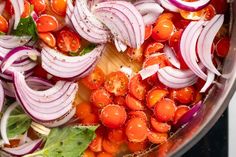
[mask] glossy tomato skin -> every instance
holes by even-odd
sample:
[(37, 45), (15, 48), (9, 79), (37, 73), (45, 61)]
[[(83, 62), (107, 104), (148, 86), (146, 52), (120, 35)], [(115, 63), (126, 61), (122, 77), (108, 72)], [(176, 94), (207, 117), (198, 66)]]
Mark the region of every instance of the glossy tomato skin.
[(54, 16), (46, 14), (41, 15), (36, 21), (37, 27), (38, 32), (48, 32), (57, 30), (58, 26), (58, 22), (56, 18)]
[(128, 114), (128, 115), (130, 119), (135, 118), (140, 118), (146, 122), (148, 121), (148, 119), (146, 113), (143, 111), (130, 111)]
[(40, 33), (38, 34), (40, 39), (49, 46), (53, 48), (56, 46), (56, 40), (53, 34), (49, 32), (45, 33)]
[(124, 107), (122, 106), (117, 105), (113, 104), (112, 104), (105, 106), (102, 110), (100, 115), (100, 119), (103, 125), (109, 128), (114, 129), (122, 127), (122, 124), (123, 126), (127, 118), (127, 114)]
[(12, 5), (10, 1), (11, 0), (6, 0), (5, 9), (5, 10), (9, 15), (13, 15), (14, 14), (14, 10)]
[(172, 99), (176, 100), (177, 101), (182, 104), (191, 104), (189, 103), (193, 102), (195, 93), (195, 89), (192, 87), (187, 87), (183, 88), (174, 90), (172, 90), (171, 95)]
[(118, 128), (120, 129), (110, 129), (108, 132), (108, 138), (111, 142), (120, 144), (121, 143), (125, 141), (126, 139), (125, 132), (124, 134), (124, 129), (122, 128)]
[(157, 103), (167, 96), (169, 93), (167, 90), (163, 89), (161, 89), (154, 87), (154, 88), (150, 90), (147, 94), (146, 99), (146, 104), (148, 108), (153, 108), (156, 104)]
[(185, 105), (181, 105), (179, 106), (178, 106), (176, 111), (175, 114), (173, 124), (177, 124), (178, 120), (187, 112), (191, 109), (187, 106)]
[(112, 97), (110, 93), (108, 92), (103, 88), (98, 88), (100, 89), (94, 90), (91, 94), (90, 99), (91, 101), (96, 107), (101, 108), (102, 108), (112, 103)]
[(114, 142), (109, 141), (111, 140), (105, 139), (104, 139), (102, 143), (103, 149), (107, 152), (113, 154), (117, 153), (119, 150), (119, 144), (118, 144)]
[(166, 142), (168, 138), (168, 134), (166, 133), (161, 133), (150, 131), (148, 135), (148, 140), (151, 142), (155, 144), (160, 144)]
[(149, 26), (145, 26), (145, 40), (149, 39), (149, 37), (151, 37), (153, 26), (151, 25), (147, 25)]
[(82, 79), (82, 83), (88, 88), (92, 90), (98, 89), (98, 88), (102, 86), (105, 81), (105, 74), (101, 68), (97, 67), (95, 67), (95, 68), (89, 75)]
[(101, 152), (102, 150), (102, 145), (103, 137), (101, 135), (97, 134), (95, 138), (91, 143), (89, 146), (90, 150), (92, 150), (94, 152)]
[(99, 124), (99, 118), (97, 114), (93, 113), (89, 113), (84, 119), (82, 119), (81, 123), (85, 125), (95, 125)]
[(147, 84), (143, 81), (142, 80), (141, 76), (138, 74), (134, 76), (130, 79), (128, 86), (129, 90), (129, 93), (137, 99), (140, 100), (144, 100), (145, 98), (146, 93), (147, 89)]
[(228, 37), (224, 37), (222, 38), (217, 42), (216, 47), (216, 54), (220, 57), (226, 57), (229, 51), (230, 45), (230, 38)]
[(29, 0), (30, 2), (34, 7), (34, 11), (39, 15), (43, 13), (46, 9), (46, 4), (45, 0)]
[(66, 12), (67, 5), (66, 0), (50, 0), (51, 8), (53, 11), (54, 12), (58, 15), (61, 16), (65, 16)]
[(8, 22), (4, 17), (0, 15), (0, 32), (7, 33), (8, 31), (8, 26), (9, 28), (8, 23)]
[(144, 110), (145, 109), (144, 106), (141, 101), (135, 98), (129, 94), (127, 95), (126, 96), (126, 100), (125, 98), (126, 105), (129, 109), (135, 111), (140, 110)]
[(144, 142), (128, 142), (127, 144), (128, 148), (131, 152), (135, 152), (142, 151), (146, 149), (148, 145), (147, 143), (149, 142), (146, 141), (142, 141)]
[(88, 115), (89, 117), (89, 115), (92, 111), (92, 109), (91, 104), (84, 102), (82, 103), (81, 103), (77, 105), (76, 106), (76, 116), (80, 119), (85, 119)]
[(155, 131), (156, 131), (160, 133), (168, 133), (170, 131), (171, 127), (172, 126), (167, 123), (159, 122), (156, 118), (152, 117), (151, 118), (151, 124)]
[(24, 0), (24, 10), (21, 16), (21, 18), (25, 18), (29, 17), (29, 16), (31, 12), (30, 3), (26, 0)]

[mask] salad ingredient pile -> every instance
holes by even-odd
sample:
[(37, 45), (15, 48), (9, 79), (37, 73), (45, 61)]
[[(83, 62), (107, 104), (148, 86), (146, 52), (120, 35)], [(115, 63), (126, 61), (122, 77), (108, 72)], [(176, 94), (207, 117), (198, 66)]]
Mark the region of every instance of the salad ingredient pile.
[(203, 106), (205, 96), (221, 74), (221, 65), (228, 52), (230, 39), (228, 29), (228, 20), (225, 15), (228, 7), (227, 0), (222, 0), (222, 4), (215, 0), (57, 0), (1, 0), (0, 5), (0, 126), (1, 139), (0, 144), (0, 154), (4, 156), (15, 156), (34, 157), (38, 156), (61, 157), (76, 157), (80, 156), (89, 157), (111, 157), (115, 155), (141, 152), (150, 147), (164, 143), (177, 130), (183, 127), (196, 116)]

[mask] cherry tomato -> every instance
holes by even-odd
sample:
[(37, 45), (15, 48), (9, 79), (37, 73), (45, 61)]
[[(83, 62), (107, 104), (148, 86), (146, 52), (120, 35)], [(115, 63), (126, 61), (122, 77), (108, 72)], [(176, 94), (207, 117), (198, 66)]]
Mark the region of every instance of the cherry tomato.
[(170, 65), (170, 64), (167, 58), (164, 54), (154, 54), (146, 58), (143, 64), (143, 68), (157, 64), (159, 64), (160, 68), (162, 68), (166, 66)]
[(168, 91), (163, 89), (153, 88), (153, 89), (149, 91), (146, 98), (146, 102), (147, 102), (146, 104), (148, 108), (151, 108), (155, 106), (157, 102), (161, 101), (164, 97), (166, 97), (169, 93)]
[(128, 79), (127, 75), (120, 71), (116, 71), (118, 72), (113, 72), (108, 75), (106, 80), (104, 84), (105, 89), (111, 93), (115, 94), (115, 96), (123, 96), (127, 93), (128, 87), (127, 89), (128, 83)]
[(143, 60), (144, 45), (141, 45), (140, 48), (128, 48), (126, 51), (126, 53), (131, 60), (133, 61), (142, 62)]
[(160, 20), (162, 21), (157, 22), (154, 28), (153, 27), (152, 37), (154, 40), (160, 42), (164, 42), (168, 40), (172, 34), (175, 28), (172, 21), (170, 20)]
[(200, 10), (191, 12), (189, 11), (184, 10), (180, 10), (180, 14), (184, 19), (191, 20), (201, 20), (199, 19), (203, 18), (204, 14), (204, 10), (202, 9)]
[(188, 104), (192, 102), (193, 102), (195, 93), (195, 91), (193, 87), (187, 87), (183, 88), (174, 90), (171, 92), (171, 96), (173, 99), (174, 100), (175, 100), (183, 104)]
[(149, 26), (145, 26), (145, 40), (146, 40), (151, 36), (153, 27), (152, 25), (147, 25)]
[(30, 13), (31, 13), (31, 9), (30, 4), (28, 1), (24, 0), (24, 11), (21, 16), (21, 18), (25, 18), (29, 17)]
[(112, 97), (110, 93), (108, 92), (103, 88), (98, 88), (100, 89), (94, 90), (91, 94), (90, 99), (91, 101), (96, 107), (101, 108), (102, 108), (112, 103)]
[(97, 134), (94, 140), (93, 140), (89, 146), (90, 150), (92, 150), (94, 152), (101, 152), (102, 150), (102, 145), (103, 137)]
[(130, 79), (128, 86), (129, 90), (129, 93), (137, 99), (140, 100), (144, 100), (146, 93), (147, 86), (144, 82), (139, 74), (138, 74), (134, 76)]
[(91, 104), (83, 102), (83, 103), (78, 104), (76, 107), (76, 114), (79, 119), (83, 119), (87, 117), (90, 113), (91, 114), (92, 111)]
[(95, 153), (89, 149), (85, 150), (85, 151), (82, 156), (83, 157), (95, 157)]
[(152, 42), (154, 43), (150, 43), (145, 50), (145, 57), (147, 57), (151, 55), (152, 54), (157, 53), (163, 51), (164, 46), (165, 45), (159, 42)]
[(39, 38), (45, 43), (49, 46), (53, 48), (54, 47), (56, 46), (56, 40), (53, 34), (49, 32), (45, 33), (37, 33), (39, 34)]
[(51, 8), (56, 14), (61, 16), (65, 16), (66, 12), (67, 4), (66, 0), (50, 0)]
[(135, 118), (140, 118), (146, 122), (148, 121), (148, 119), (146, 113), (143, 111), (130, 111), (128, 114), (128, 115), (130, 119)]
[(226, 57), (229, 51), (230, 45), (230, 38), (227, 37), (223, 37), (225, 38), (222, 38), (217, 42), (216, 47), (216, 52), (219, 57)]
[(2, 16), (0, 14), (0, 32), (7, 33), (8, 31), (8, 26), (9, 28), (7, 20)]
[(103, 149), (107, 152), (113, 154), (117, 153), (119, 150), (119, 144), (115, 143), (112, 142), (107, 139), (104, 139), (102, 143)]
[(176, 124), (181, 117), (187, 112), (191, 109), (187, 106), (183, 105), (179, 106), (178, 106), (176, 111), (175, 114), (173, 124)]
[(206, 20), (210, 20), (216, 15), (216, 11), (213, 5), (209, 4), (211, 5), (208, 5), (208, 6), (204, 8), (204, 17)]
[(125, 106), (126, 105), (125, 102), (125, 97), (121, 96), (115, 96), (114, 99), (114, 103), (121, 106)]
[(14, 148), (19, 146), (20, 142), (20, 140), (18, 139), (13, 139), (9, 140), (9, 142), (11, 144), (4, 144), (4, 147), (9, 148)]
[(183, 30), (184, 29), (181, 29), (177, 31), (170, 37), (169, 42), (169, 46), (173, 48), (175, 51), (176, 52), (178, 52), (180, 49), (180, 41), (182, 36)]
[(105, 152), (101, 152), (97, 154), (97, 157), (113, 157), (113, 155), (109, 153)]
[(82, 83), (88, 88), (92, 90), (97, 89), (105, 82), (105, 74), (101, 68), (97, 67), (95, 67), (95, 68), (89, 75), (82, 79)]
[(57, 45), (62, 52), (77, 52), (81, 45), (80, 42), (80, 38), (77, 33), (74, 32), (68, 29), (64, 29), (60, 31), (57, 37)]
[(174, 101), (170, 99), (165, 98), (163, 99), (157, 103), (154, 109), (155, 114), (158, 121), (165, 122), (172, 121), (174, 118), (175, 113), (176, 109), (175, 103)]
[(121, 127), (125, 122), (127, 117), (127, 115), (124, 107), (122, 106), (111, 104), (112, 105), (108, 105), (103, 108), (100, 115), (100, 119), (103, 125), (109, 128), (113, 128), (113, 129)]
[(171, 127), (172, 126), (166, 123), (160, 122), (156, 119), (157, 118), (151, 117), (151, 124), (152, 126), (155, 130), (156, 131), (160, 133), (166, 133), (170, 131)]
[(166, 142), (168, 138), (168, 134), (166, 133), (159, 133), (150, 131), (148, 135), (148, 140), (152, 143), (156, 144), (160, 144)]
[(138, 110), (144, 110), (144, 106), (141, 101), (135, 98), (129, 94), (127, 96), (126, 94), (126, 99), (125, 100), (127, 107), (131, 110), (137, 111)]
[(46, 9), (46, 4), (45, 0), (30, 0), (30, 2), (34, 7), (34, 11), (39, 15), (45, 11)]
[(113, 129), (109, 130), (108, 134), (108, 138), (111, 142), (120, 144), (120, 143), (124, 142), (126, 137), (125, 138), (124, 130), (122, 129)]
[(99, 119), (97, 115), (93, 113), (88, 114), (84, 119), (82, 119), (81, 123), (87, 125), (91, 125), (94, 124), (92, 125), (97, 124), (99, 123)]
[(136, 152), (145, 150), (147, 147), (147, 142), (145, 141), (141, 142), (133, 143), (135, 142), (129, 142), (127, 143), (128, 149), (132, 152)]
[(172, 13), (166, 12), (168, 13), (164, 13), (159, 16), (156, 22), (156, 24), (160, 22), (160, 21), (167, 20), (171, 20), (171, 22), (174, 18), (176, 16)]
[(6, 0), (5, 9), (8, 14), (13, 15), (14, 14), (14, 10), (12, 5), (10, 1), (11, 0)]
[(145, 141), (146, 137), (147, 139), (148, 130), (146, 122), (140, 118), (136, 117), (138, 118), (133, 118), (128, 121), (127, 123), (125, 132), (127, 137), (130, 142), (141, 142)]
[(57, 19), (53, 16), (46, 14), (44, 14), (40, 16), (36, 22), (37, 24), (37, 28), (38, 32), (46, 32), (55, 31), (58, 27), (58, 23)]

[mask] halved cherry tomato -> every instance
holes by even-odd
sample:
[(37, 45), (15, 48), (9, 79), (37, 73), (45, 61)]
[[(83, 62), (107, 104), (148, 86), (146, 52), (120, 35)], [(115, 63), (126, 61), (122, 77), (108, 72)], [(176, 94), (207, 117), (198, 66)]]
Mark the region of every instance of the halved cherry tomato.
[(149, 26), (145, 26), (145, 40), (146, 40), (151, 36), (153, 27), (152, 25), (147, 25)]
[(143, 60), (144, 46), (145, 45), (141, 45), (140, 48), (128, 48), (126, 51), (126, 53), (131, 60), (133, 61), (142, 62)]
[(146, 140), (148, 132), (148, 130), (146, 122), (142, 119), (138, 117), (137, 118), (133, 118), (128, 121), (127, 123), (125, 132), (127, 137), (130, 142), (142, 142)]
[(204, 8), (204, 17), (206, 20), (210, 20), (216, 15), (216, 11), (213, 5), (209, 4), (211, 5), (208, 5), (208, 6)]
[(113, 154), (117, 153), (119, 150), (119, 144), (111, 142), (110, 140), (106, 139), (104, 139), (102, 143), (103, 149), (107, 152)]
[(100, 116), (100, 119), (103, 125), (109, 128), (114, 128), (112, 129), (119, 128), (125, 123), (127, 116), (126, 112), (124, 107), (122, 106), (111, 104), (106, 106), (102, 109)]
[(26, 18), (30, 15), (31, 11), (30, 3), (26, 0), (24, 0), (24, 11), (21, 16), (21, 18)]
[(91, 114), (92, 110), (91, 104), (84, 102), (79, 104), (76, 106), (76, 114), (79, 119), (84, 119), (89, 115)]
[(150, 43), (145, 50), (145, 57), (147, 57), (151, 55), (152, 54), (157, 53), (162, 51), (164, 47), (164, 44), (163, 44), (159, 42), (152, 42), (154, 43)]
[(82, 119), (81, 123), (87, 125), (91, 125), (98, 124), (99, 123), (99, 119), (97, 115), (98, 114), (91, 113), (89, 114), (83, 119)]
[(95, 153), (89, 149), (85, 150), (85, 151), (82, 156), (83, 157), (95, 157)]
[(46, 32), (55, 31), (58, 27), (58, 23), (57, 19), (53, 16), (46, 14), (44, 14), (40, 16), (36, 22), (37, 24), (37, 28), (38, 32)]
[(163, 89), (159, 89), (154, 87), (154, 88), (149, 91), (146, 97), (146, 104), (148, 108), (151, 108), (155, 106), (157, 102), (161, 101), (164, 97), (166, 97), (169, 93), (167, 90)]
[(0, 32), (7, 33), (8, 31), (8, 26), (9, 28), (7, 20), (2, 16), (0, 14)]
[(138, 74), (134, 76), (130, 79), (128, 86), (129, 90), (129, 92), (130, 94), (139, 100), (143, 100), (144, 99), (146, 94), (147, 86), (144, 82), (139, 74)]
[(12, 5), (10, 1), (11, 0), (6, 0), (5, 9), (8, 14), (13, 15), (14, 14), (14, 10)]
[(46, 9), (46, 4), (45, 0), (30, 0), (30, 2), (34, 7), (34, 11), (39, 15), (45, 11)]
[(118, 105), (125, 106), (126, 105), (125, 102), (125, 97), (123, 96), (115, 96), (113, 102), (114, 100), (114, 103)]
[(185, 105), (181, 105), (179, 106), (178, 106), (176, 111), (175, 114), (173, 124), (176, 124), (181, 117), (187, 112), (191, 109), (187, 106)]
[(168, 13), (164, 13), (159, 16), (156, 22), (156, 24), (160, 22), (160, 21), (167, 20), (171, 20), (172, 21), (175, 15), (172, 13), (166, 12)]
[(175, 103), (174, 101), (170, 99), (165, 98), (163, 99), (156, 104), (154, 110), (157, 120), (163, 122), (168, 122), (173, 120), (175, 115), (176, 107)]
[(168, 138), (168, 134), (166, 133), (159, 133), (151, 131), (150, 131), (148, 135), (148, 140), (153, 143), (156, 144), (160, 144), (166, 142)]
[(170, 20), (162, 20), (158, 22), (157, 22), (154, 28), (153, 27), (152, 37), (155, 41), (162, 42), (164, 42), (168, 40), (172, 34), (175, 28), (173, 22)]
[(101, 152), (97, 154), (97, 157), (113, 157), (113, 155), (109, 153), (105, 152)]
[(193, 87), (186, 87), (184, 88), (172, 90), (171, 95), (172, 99), (177, 101), (183, 104), (188, 104), (192, 102), (193, 102), (194, 98), (195, 90)]
[(127, 89), (128, 83), (128, 79), (127, 75), (120, 71), (116, 71), (118, 72), (113, 72), (108, 75), (106, 80), (104, 84), (105, 89), (111, 93), (115, 94), (115, 96), (123, 96), (127, 93), (128, 87)]
[(39, 38), (45, 43), (49, 46), (53, 48), (54, 47), (56, 46), (56, 40), (53, 34), (49, 32), (45, 33), (39, 33)]
[(226, 57), (229, 51), (230, 45), (230, 41), (229, 37), (225, 37), (223, 38), (222, 38), (217, 42), (216, 47), (216, 52), (219, 57)]
[(50, 0), (51, 8), (56, 14), (61, 16), (65, 16), (66, 12), (67, 5), (66, 0)]
[(102, 136), (97, 134), (95, 138), (91, 143), (89, 146), (90, 150), (92, 150), (94, 152), (101, 152), (102, 150), (102, 145), (103, 137)]
[(7, 145), (9, 144), (4, 144), (4, 147), (9, 148), (14, 148), (19, 146), (20, 140), (18, 139), (13, 139), (9, 140), (9, 142), (11, 144)]
[(136, 152), (145, 150), (147, 147), (147, 141), (142, 141), (144, 142), (139, 142), (133, 143), (135, 142), (129, 142), (127, 143), (128, 149), (132, 152)]
[(154, 54), (146, 58), (143, 64), (143, 66), (144, 68), (152, 65), (159, 64), (160, 68), (162, 68), (166, 66), (170, 65), (170, 64), (167, 58), (164, 54)]
[(144, 110), (144, 106), (141, 101), (135, 98), (129, 94), (127, 95), (126, 96), (126, 100), (125, 98), (126, 105), (130, 110), (134, 110), (135, 111), (140, 110)]
[(183, 30), (184, 29), (181, 29), (177, 31), (170, 37), (169, 42), (169, 46), (173, 48), (175, 51), (176, 52), (178, 52), (180, 49), (180, 41), (182, 36)]
[(120, 144), (120, 143), (124, 142), (126, 138), (124, 132), (125, 131), (121, 128), (122, 129), (113, 129), (109, 130), (108, 134), (108, 138), (111, 142)]
[(135, 118), (140, 118), (146, 122), (148, 121), (148, 119), (146, 113), (143, 111), (130, 111), (128, 114), (128, 115), (130, 119)]
[(151, 124), (152, 126), (155, 130), (156, 131), (160, 133), (168, 133), (170, 131), (171, 127), (172, 126), (166, 123), (160, 122), (156, 119), (157, 118), (151, 117)]
[(103, 88), (98, 88), (100, 89), (94, 90), (91, 94), (90, 99), (91, 101), (96, 107), (101, 108), (102, 108), (112, 103), (112, 97), (110, 93), (108, 92)]
[(105, 82), (105, 74), (101, 68), (97, 67), (95, 67), (95, 68), (89, 75), (82, 79), (82, 83), (88, 88), (92, 90), (97, 89)]
[(80, 42), (80, 38), (78, 34), (74, 32), (69, 29), (64, 29), (60, 31), (57, 37), (57, 45), (62, 52), (77, 52), (81, 45)]
[(189, 11), (184, 10), (180, 10), (180, 14), (184, 19), (191, 20), (201, 20), (199, 19), (203, 18), (204, 14), (204, 10), (202, 9), (200, 10), (191, 12)]

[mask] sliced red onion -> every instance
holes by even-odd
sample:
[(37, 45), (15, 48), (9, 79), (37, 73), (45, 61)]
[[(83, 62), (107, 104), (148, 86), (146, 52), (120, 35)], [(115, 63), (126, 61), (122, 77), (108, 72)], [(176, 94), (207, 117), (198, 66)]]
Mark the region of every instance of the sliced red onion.
[(78, 84), (76, 83), (62, 81), (58, 81), (53, 87), (47, 90), (43, 91), (36, 91), (32, 89), (28, 86), (24, 77), (21, 73), (17, 72), (14, 72), (14, 78), (13, 76), (14, 85), (16, 93), (17, 100), (18, 100), (25, 111), (27, 113), (28, 113), (31, 118), (38, 122), (47, 122), (54, 121), (61, 118), (62, 117), (68, 113), (73, 107), (73, 102), (76, 95), (76, 93), (78, 89)]
[(145, 28), (142, 16), (134, 6), (130, 2), (122, 1), (108, 1), (97, 4), (94, 8), (94, 13), (97, 17), (101, 21), (109, 28), (114, 37), (120, 40), (127, 45), (133, 48), (139, 48), (144, 41), (145, 32)]
[(196, 46), (198, 38), (206, 22), (202, 21), (194, 21), (190, 23), (184, 31), (182, 37), (181, 36), (180, 46), (181, 54), (184, 60), (187, 65), (196, 75), (204, 80), (208, 79), (207, 78), (206, 74), (203, 72), (199, 65), (196, 61), (197, 58), (196, 53)]
[(10, 49), (25, 45), (25, 44), (29, 42), (31, 38), (30, 36), (19, 36), (5, 35), (1, 35), (0, 38), (0, 47), (2, 47), (6, 49)]
[(127, 49), (127, 45), (126, 45), (121, 41), (118, 39), (114, 38), (114, 42), (116, 47), (119, 52), (123, 52)]
[(39, 17), (38, 16), (36, 12), (34, 11), (32, 11), (31, 14), (31, 16), (35, 22), (37, 21)]
[(180, 64), (179, 60), (178, 60), (176, 55), (173, 49), (171, 48), (167, 45), (166, 44), (163, 51), (169, 60), (172, 65), (179, 69), (180, 69)]
[(146, 25), (150, 25), (155, 23), (157, 18), (159, 17), (159, 16), (164, 10), (159, 4), (154, 1), (150, 1), (150, 0), (149, 1), (145, 0), (146, 1), (140, 0), (142, 2), (136, 1), (134, 4), (135, 6), (143, 17), (144, 23)]
[(205, 84), (200, 91), (202, 93), (206, 92), (206, 91), (214, 81), (215, 77), (215, 74), (209, 70), (208, 69), (207, 79)]
[(21, 15), (24, 11), (24, 0), (10, 0), (10, 1), (12, 5), (14, 10), (15, 20), (14, 25), (14, 29), (16, 29), (20, 21)]
[(84, 38), (90, 42), (95, 43), (99, 43), (99, 44), (108, 42), (109, 38), (109, 32), (105, 26), (92, 14), (88, 7), (87, 0), (76, 0), (76, 4), (73, 12), (71, 16), (71, 20), (73, 25), (77, 32), (79, 34)]
[[(22, 46), (20, 47), (15, 48), (8, 53), (4, 58), (2, 61), (1, 68), (2, 72), (3, 72), (11, 66), (17, 59), (27, 56), (27, 57), (34, 56), (40, 56), (40, 53), (36, 50), (28, 47)], [(25, 66), (20, 68), (25, 70), (22, 71), (26, 71), (31, 69), (35, 67), (37, 64), (33, 62), (27, 62), (26, 60), (27, 64), (22, 64), (23, 63), (19, 63), (22, 65), (19, 66)], [(17, 69), (17, 66), (14, 67)]]
[(201, 101), (196, 104), (194, 104), (194, 106), (179, 119), (175, 126), (177, 128), (178, 128), (185, 125), (186, 124), (192, 120), (197, 114), (203, 106), (203, 104)]
[(31, 141), (32, 141), (28, 136), (28, 131), (27, 131), (22, 135), (20, 136), (20, 140), (19, 145), (22, 145)]
[(142, 79), (143, 80), (157, 73), (158, 72), (160, 67), (159, 68), (159, 64), (154, 64), (156, 65), (149, 66), (145, 68), (140, 71), (139, 72), (140, 75)]
[(1, 1), (0, 4), (0, 14), (1, 16), (5, 8), (6, 2), (7, 1)]
[(149, 3), (153, 2), (154, 3), (158, 3), (154, 0), (136, 0), (133, 4), (136, 6), (137, 5), (145, 3)]
[(173, 68), (168, 66), (158, 70), (158, 77), (161, 82), (168, 87), (176, 89), (177, 88), (182, 88), (184, 87), (193, 85), (197, 80), (197, 76), (190, 70), (182, 70)]
[(15, 20), (14, 16), (13, 16), (9, 19), (8, 26), (8, 30), (7, 34), (10, 34), (13, 28)]
[(177, 7), (183, 10), (190, 11), (195, 11), (200, 10), (207, 6), (210, 2), (210, 0), (198, 0), (193, 2), (189, 2), (182, 0), (167, 0), (171, 3)]
[(50, 81), (49, 81), (45, 79), (39, 77), (35, 77), (31, 76), (32, 77), (28, 77), (26, 80), (26, 81), (30, 88), (34, 89), (35, 90), (46, 90), (54, 86), (53, 85)]
[(198, 51), (198, 55), (201, 61), (205, 67), (217, 75), (221, 75), (219, 71), (217, 70), (212, 61), (212, 56), (211, 52), (213, 41), (217, 33), (221, 27), (224, 21), (224, 15), (217, 15), (211, 19), (205, 27), (202, 32), (199, 38), (197, 47)]
[(72, 1), (73, 0), (67, 0), (67, 6), (66, 13), (65, 22), (66, 24), (74, 29), (73, 25), (71, 21), (71, 17), (74, 11), (74, 7)]
[(103, 45), (98, 45), (96, 48), (89, 53), (84, 55), (85, 56), (78, 56), (74, 57), (66, 56), (61, 53), (60, 53), (55, 50), (48, 47), (44, 47), (41, 53), (42, 55), (42, 67), (49, 73), (55, 76), (62, 78), (73, 79), (77, 79), (84, 76), (84, 73), (88, 73), (91, 71), (98, 59), (100, 57), (105, 46)]
[(120, 71), (124, 73), (129, 77), (131, 77), (133, 73), (133, 72), (132, 68), (124, 66), (123, 65), (120, 69)]
[(71, 119), (72, 119), (76, 112), (76, 108), (73, 108), (69, 113), (60, 119), (52, 122), (47, 123), (43, 123), (43, 125), (50, 128), (57, 127), (63, 125), (69, 121)]
[(4, 90), (2, 81), (0, 79), (0, 111), (1, 113), (4, 103)]
[(14, 88), (13, 83), (2, 81), (2, 85), (4, 90), (5, 95), (9, 97), (15, 98), (15, 92)]
[(47, 128), (44, 126), (35, 122), (32, 122), (31, 125), (32, 129), (41, 134), (47, 136), (49, 135), (51, 130), (48, 128)]
[(179, 12), (179, 8), (176, 7), (176, 6), (169, 2), (169, 0), (160, 0), (160, 4), (166, 9), (173, 12)]
[(16, 102), (12, 104), (11, 104), (3, 114), (2, 118), (1, 119), (1, 128), (0, 133), (1, 131), (1, 136), (5, 144), (10, 144), (9, 140), (7, 136), (7, 125), (8, 119), (11, 113), (18, 105), (18, 103)]
[(12, 155), (17, 156), (23, 156), (27, 154), (33, 153), (35, 151), (39, 148), (40, 148), (41, 145), (43, 141), (42, 139), (36, 139), (38, 140), (34, 140), (19, 146), (14, 148), (2, 148), (2, 150)]

